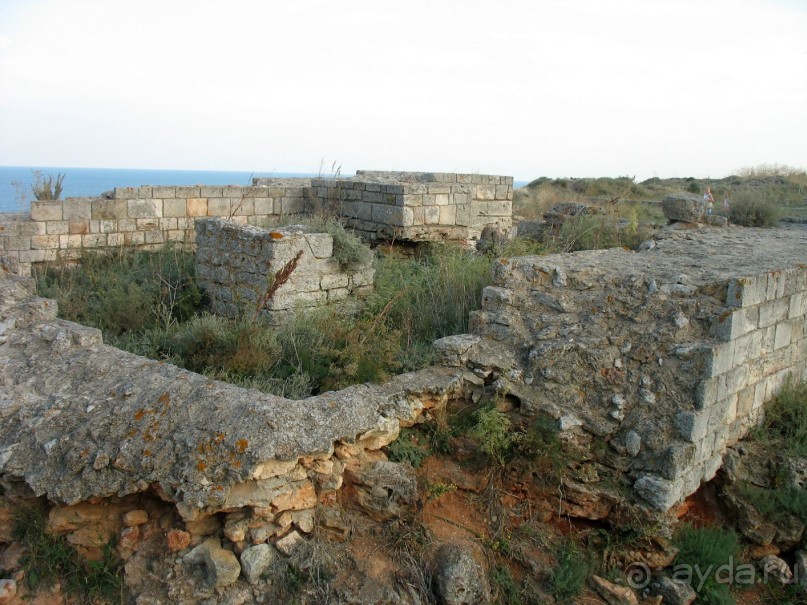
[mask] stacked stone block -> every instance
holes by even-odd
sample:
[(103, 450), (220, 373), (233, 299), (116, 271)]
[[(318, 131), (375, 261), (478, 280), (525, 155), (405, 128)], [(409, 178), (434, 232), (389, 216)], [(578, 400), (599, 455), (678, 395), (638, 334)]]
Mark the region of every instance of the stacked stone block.
[(357, 171), (356, 177), (343, 179), (314, 179), (312, 183), (313, 195), (319, 206), (346, 219), (347, 226), (372, 241), (378, 239), (416, 241), (450, 240), (473, 242), (479, 238), (483, 229), (488, 226), (509, 232), (512, 226), (513, 177), (470, 174)]
[(107, 249), (125, 245), (149, 248), (159, 247), (169, 242), (193, 244), (195, 220), (205, 217), (221, 217), (243, 224), (267, 226), (277, 224), (287, 218), (325, 211), (345, 219), (346, 225), (369, 240), (382, 239), (417, 241), (432, 240), (450, 240), (473, 242), (487, 225), (509, 233), (512, 225), (512, 177), (442, 173), (415, 173), (359, 171), (356, 177), (346, 179), (256, 178), (251, 186), (151, 186), (116, 188), (111, 197), (87, 198), (32, 202), (29, 217), (7, 216), (0, 223), (0, 268), (14, 274), (29, 275), (32, 263), (79, 259), (84, 249)]
[[(807, 381), (807, 271), (800, 253), (807, 242), (807, 230), (779, 231), (774, 239), (757, 230), (723, 230), (702, 236), (702, 242), (686, 230), (661, 238), (656, 248), (644, 253), (616, 250), (501, 260), (495, 267), (494, 285), (484, 290), (481, 310), (471, 314), (472, 332), (509, 348), (519, 362), (502, 388), (520, 399), (523, 412), (547, 412), (559, 418), (574, 417), (587, 434), (606, 439), (616, 450), (627, 450), (627, 443), (641, 443), (618, 472), (629, 472), (636, 493), (658, 509), (667, 510), (717, 474), (727, 447), (741, 439), (762, 417), (764, 404), (778, 394), (786, 380)], [(730, 241), (745, 242), (731, 261)], [(731, 262), (744, 266), (741, 273), (732, 274)]]
[(192, 244), (195, 236), (194, 225), (196, 219), (209, 216), (224, 217), (242, 224), (269, 224), (285, 217), (301, 215), (306, 213), (309, 179), (265, 179), (261, 186), (152, 186), (116, 188), (111, 198), (72, 198), (62, 201), (33, 201), (28, 220), (6, 221), (0, 234), (0, 256), (7, 271), (22, 275), (30, 274), (31, 263), (79, 259), (84, 249), (101, 249), (128, 246), (155, 248), (170, 242)]
[(196, 221), (196, 269), (201, 287), (209, 294), (213, 312), (233, 318), (246, 310), (256, 310), (277, 273), (301, 252), (298, 264), (291, 276), (261, 308), (270, 319), (281, 320), (291, 309), (314, 307), (345, 299), (352, 294), (362, 295), (372, 289), (374, 270), (371, 264), (344, 269), (333, 255), (334, 242), (331, 235), (324, 233), (308, 233), (303, 227), (295, 226), (269, 230), (225, 220), (208, 218)]

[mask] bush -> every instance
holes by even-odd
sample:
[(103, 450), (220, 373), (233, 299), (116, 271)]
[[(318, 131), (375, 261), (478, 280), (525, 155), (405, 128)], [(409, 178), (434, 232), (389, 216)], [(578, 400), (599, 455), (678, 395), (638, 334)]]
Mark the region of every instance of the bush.
[(769, 200), (762, 198), (757, 194), (749, 193), (740, 193), (735, 196), (731, 204), (729, 212), (729, 220), (733, 223), (748, 227), (773, 227), (778, 224), (780, 217), (780, 210), (776, 204)]
[(487, 408), (478, 412), (476, 425), (470, 430), (469, 435), (477, 444), (482, 452), (492, 461), (500, 465), (504, 464), (505, 458), (510, 452), (512, 447), (518, 440), (518, 434), (512, 431), (512, 424), (507, 415), (493, 408)]
[(570, 601), (581, 591), (590, 572), (590, 563), (573, 542), (567, 540), (556, 552), (556, 564), (550, 572), (549, 583), (549, 591), (554, 595), (558, 602), (564, 603)]
[(36, 269), (35, 275), (39, 295), (57, 299), (60, 317), (101, 329), (108, 340), (113, 340), (121, 335), (140, 331), (153, 325), (168, 326), (188, 319), (205, 306), (205, 298), (195, 282), (194, 254), (174, 247), (168, 246), (158, 251), (139, 251), (124, 249), (108, 253), (84, 253), (79, 267), (62, 264)]
[(692, 585), (698, 592), (699, 601), (707, 605), (729, 605), (735, 603), (729, 592), (728, 585), (719, 583), (714, 575), (719, 567), (729, 564), (738, 551), (738, 539), (736, 534), (732, 531), (716, 527), (695, 527), (691, 525), (683, 525), (674, 536), (674, 545), (680, 549), (675, 561), (676, 567), (687, 566), (687, 570), (697, 570), (688, 574), (692, 582), (700, 582), (702, 578), (706, 577), (702, 586)]
[(339, 264), (343, 271), (354, 271), (371, 262), (373, 258), (373, 253), (371, 249), (352, 233), (346, 230), (335, 218), (310, 218), (300, 223), (307, 227), (307, 232), (314, 233), (327, 233), (333, 237), (333, 257)]
[(51, 175), (43, 176), (42, 171), (33, 171), (35, 181), (31, 188), (36, 200), (58, 200), (63, 190), (62, 183), (66, 175), (59, 173), (55, 178)]
[(787, 454), (799, 456), (807, 456), (807, 418), (803, 411), (807, 406), (807, 383), (796, 384), (789, 380), (778, 396), (766, 406), (766, 412), (764, 424), (752, 434), (755, 439), (766, 444), (774, 450)]

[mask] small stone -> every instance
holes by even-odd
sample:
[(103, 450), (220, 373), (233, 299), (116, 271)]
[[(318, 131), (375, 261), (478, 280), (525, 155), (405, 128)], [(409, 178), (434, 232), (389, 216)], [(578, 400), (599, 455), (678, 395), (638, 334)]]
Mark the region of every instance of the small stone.
[(17, 582), (12, 579), (2, 579), (0, 582), (0, 603), (6, 603), (11, 601), (16, 596), (17, 592)]
[(133, 526), (131, 527), (126, 527), (121, 531), (118, 544), (122, 549), (134, 549), (140, 538), (140, 531), (138, 526)]
[(489, 592), (486, 575), (482, 566), (475, 558), (473, 552), (469, 547), (459, 544), (444, 544), (437, 551), (435, 555), (436, 566), (433, 578), (433, 589), (437, 596), (440, 603), (447, 605), (483, 604), (489, 602)]
[(635, 594), (630, 588), (616, 585), (598, 576), (594, 575), (590, 577), (593, 586), (606, 602), (610, 605), (638, 605), (638, 600)]
[(191, 534), (182, 530), (174, 529), (167, 532), (166, 539), (167, 545), (170, 551), (175, 552), (185, 549), (189, 546), (191, 539)]
[(580, 419), (575, 416), (571, 414), (567, 414), (562, 416), (559, 420), (559, 429), (562, 431), (566, 431), (583, 425), (583, 423)]
[(627, 451), (632, 457), (636, 457), (639, 453), (641, 449), (641, 438), (639, 434), (635, 431), (629, 431), (625, 438), (625, 446)]
[(296, 531), (292, 531), (275, 543), (275, 547), (283, 554), (290, 557), (301, 545), (304, 540), (302, 536)]
[(686, 582), (682, 580), (662, 576), (654, 580), (651, 586), (651, 592), (655, 595), (662, 596), (664, 605), (689, 605), (697, 598), (697, 594), (693, 588)]
[(801, 550), (796, 552), (794, 564), (794, 582), (799, 584), (802, 586), (807, 587), (807, 552)]
[(678, 312), (674, 318), (674, 323), (679, 329), (683, 329), (689, 325), (689, 320), (682, 312)]
[(270, 544), (260, 544), (245, 549), (240, 556), (241, 567), (245, 576), (250, 583), (254, 585), (259, 581), (264, 573), (277, 559), (277, 552)]
[(129, 511), (124, 514), (122, 520), (125, 527), (132, 527), (145, 524), (149, 519), (148, 512), (141, 509)]
[(770, 579), (774, 580), (783, 585), (791, 583), (793, 579), (793, 574), (788, 565), (783, 559), (775, 555), (767, 555), (760, 560), (758, 564), (764, 576), (762, 582), (766, 582)]
[(232, 551), (222, 548), (208, 550), (204, 556), (204, 560), (210, 582), (215, 586), (220, 587), (228, 586), (236, 582), (241, 572), (241, 566), (236, 556)]
[(613, 367), (616, 368), (622, 368), (623, 366), (623, 362), (621, 358), (616, 358), (613, 363)]
[(615, 420), (620, 421), (624, 420), (625, 415), (624, 411), (623, 411), (619, 409), (615, 409), (610, 411), (609, 414), (610, 417)]
[(307, 510), (297, 511), (292, 514), (293, 521), (299, 530), (305, 533), (310, 533), (314, 528), (315, 524), (313, 510), (308, 508)]
[(612, 404), (619, 409), (623, 409), (626, 405), (626, 400), (623, 395), (617, 394), (612, 397)]
[(648, 294), (651, 295), (657, 292), (658, 292), (658, 287), (656, 282), (655, 279), (651, 279), (648, 283)]
[(652, 405), (656, 403), (656, 398), (655, 394), (650, 391), (646, 389), (640, 389), (640, 396), (643, 402), (648, 405)]

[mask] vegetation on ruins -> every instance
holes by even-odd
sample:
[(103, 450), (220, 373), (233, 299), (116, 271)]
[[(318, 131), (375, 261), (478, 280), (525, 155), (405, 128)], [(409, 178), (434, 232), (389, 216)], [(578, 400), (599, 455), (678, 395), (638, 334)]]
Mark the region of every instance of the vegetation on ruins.
[(44, 175), (41, 171), (35, 170), (33, 172), (35, 180), (31, 187), (35, 199), (40, 201), (49, 200), (59, 200), (63, 190), (63, 182), (66, 174), (60, 173), (54, 177), (52, 174)]
[(45, 514), (41, 508), (30, 507), (22, 510), (18, 516), (14, 528), (14, 538), (27, 548), (23, 564), (27, 586), (32, 591), (36, 591), (42, 587), (60, 583), (65, 592), (79, 599), (79, 602), (94, 603), (100, 598), (109, 603), (120, 603), (123, 592), (122, 564), (116, 553), (114, 542), (104, 546), (101, 561), (85, 561), (76, 550), (63, 536), (54, 536), (48, 532)]

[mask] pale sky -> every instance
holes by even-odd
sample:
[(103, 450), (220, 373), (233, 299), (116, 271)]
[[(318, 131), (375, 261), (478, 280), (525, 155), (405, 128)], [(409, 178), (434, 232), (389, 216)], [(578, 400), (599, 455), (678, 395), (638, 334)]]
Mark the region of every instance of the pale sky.
[(523, 181), (539, 176), (725, 176), (740, 168), (771, 162), (807, 169), (807, 0), (397, 0), (225, 0), (0, 0), (0, 165), (313, 172), (336, 161), (346, 175), (358, 169), (476, 172), (511, 175)]

